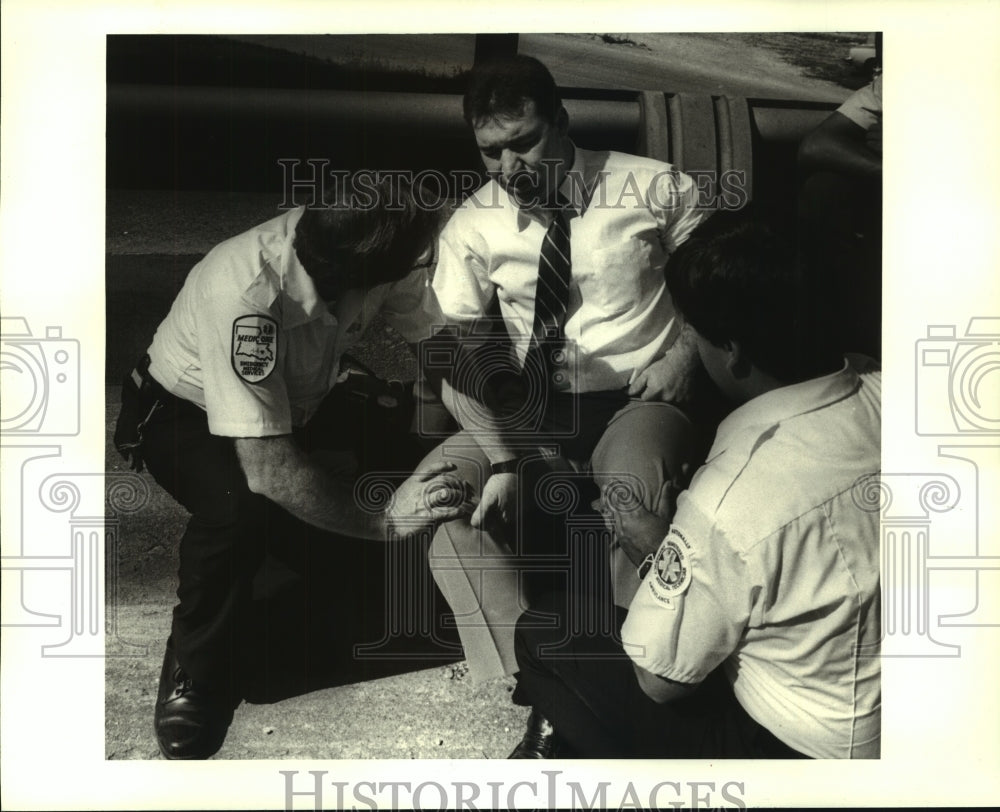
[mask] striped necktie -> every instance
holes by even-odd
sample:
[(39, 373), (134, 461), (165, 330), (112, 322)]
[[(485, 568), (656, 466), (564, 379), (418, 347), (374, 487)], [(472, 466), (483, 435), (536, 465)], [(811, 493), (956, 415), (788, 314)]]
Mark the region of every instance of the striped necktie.
[(571, 264), (571, 257), (568, 202), (560, 196), (557, 208), (553, 210), (553, 218), (544, 236), (540, 255), (531, 343), (526, 358), (525, 367), (530, 373), (541, 374), (552, 389), (563, 390), (569, 387), (564, 327), (567, 313)]

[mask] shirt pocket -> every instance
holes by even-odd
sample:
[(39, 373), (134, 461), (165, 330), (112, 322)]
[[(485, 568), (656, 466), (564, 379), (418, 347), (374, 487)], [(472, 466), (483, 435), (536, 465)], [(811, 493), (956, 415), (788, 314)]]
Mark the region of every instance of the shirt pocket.
[(612, 317), (628, 313), (641, 306), (662, 287), (662, 252), (656, 243), (640, 237), (629, 237), (610, 245), (597, 242), (579, 252), (583, 255), (573, 257), (573, 273), (584, 303)]

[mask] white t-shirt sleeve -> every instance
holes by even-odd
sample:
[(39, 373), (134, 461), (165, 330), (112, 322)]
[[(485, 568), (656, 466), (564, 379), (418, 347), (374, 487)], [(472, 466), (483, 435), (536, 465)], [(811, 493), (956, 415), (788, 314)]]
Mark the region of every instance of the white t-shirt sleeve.
[[(285, 349), (281, 328), (269, 313), (256, 310), (243, 301), (220, 290), (218, 296), (207, 290), (195, 307), (195, 317), (209, 429), (214, 435), (236, 437), (264, 437), (291, 433), (292, 425), (289, 401), (282, 373)], [(255, 346), (247, 344), (243, 337), (262, 329), (274, 339)]]
[(736, 649), (750, 616), (751, 600), (746, 585), (750, 578), (744, 558), (731, 551), (710, 520), (682, 493), (675, 519), (656, 556), (654, 563), (640, 585), (630, 605), (622, 633), (625, 650), (635, 663), (651, 673), (682, 683), (699, 683)]
[(443, 316), (448, 322), (465, 322), (483, 316), (495, 292), (495, 288), (489, 277), (485, 256), (485, 242), (473, 227), (474, 210), (463, 208), (456, 212), (442, 232), (440, 239), (438, 261), (432, 285)]

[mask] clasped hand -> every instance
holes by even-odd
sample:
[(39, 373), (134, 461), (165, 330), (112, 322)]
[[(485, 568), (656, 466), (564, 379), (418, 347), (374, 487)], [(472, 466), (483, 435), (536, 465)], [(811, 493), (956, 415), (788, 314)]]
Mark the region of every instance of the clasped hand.
[(397, 532), (410, 533), (469, 514), (476, 508), (472, 487), (454, 473), (456, 466), (450, 462), (438, 462), (422, 470), (415, 471), (396, 491), (386, 512), (387, 521)]
[(638, 567), (649, 554), (655, 554), (667, 534), (676, 509), (677, 496), (681, 489), (675, 482), (667, 481), (662, 487), (654, 504), (654, 509), (650, 510), (638, 499), (629, 500), (625, 505), (621, 500), (608, 498), (610, 492), (619, 483), (613, 483), (603, 488), (599, 508), (609, 529), (632, 563)]
[(513, 519), (516, 511), (519, 476), (515, 473), (498, 473), (490, 476), (483, 488), (483, 492), (479, 503), (471, 517), (470, 524), (475, 528), (508, 525)]
[(628, 396), (646, 401), (663, 401), (682, 405), (690, 401), (693, 394), (699, 361), (696, 350), (686, 341), (678, 341), (662, 358), (652, 363), (638, 374), (629, 386)]

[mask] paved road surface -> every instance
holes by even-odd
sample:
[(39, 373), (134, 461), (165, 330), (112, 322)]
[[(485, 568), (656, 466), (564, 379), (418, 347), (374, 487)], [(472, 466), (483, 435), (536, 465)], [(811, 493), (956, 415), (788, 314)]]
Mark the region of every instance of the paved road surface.
[[(674, 34), (657, 33), (612, 34), (622, 42), (605, 42), (593, 34), (520, 34), (518, 51), (543, 59), (560, 85), (572, 87), (650, 89), (761, 97), (827, 101), (843, 100), (850, 91), (833, 83), (804, 76), (804, 70), (784, 59), (774, 47), (761, 47), (759, 37), (728, 33)], [(306, 37), (287, 35), (238, 36), (233, 38), (330, 60), (337, 63), (424, 70), (428, 73), (450, 75), (468, 67), (472, 61), (473, 37), (468, 34), (441, 34), (422, 36), (384, 35), (343, 35)], [(830, 42), (836, 58), (847, 53), (846, 45)], [(768, 41), (776, 41), (777, 34), (769, 36)]]

